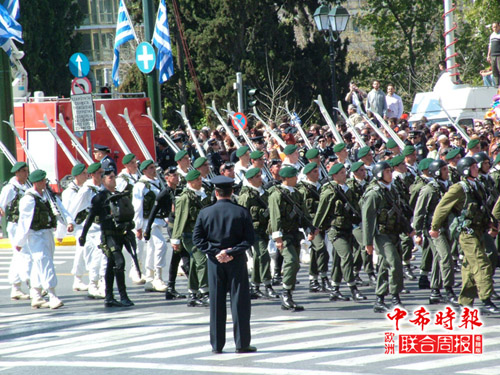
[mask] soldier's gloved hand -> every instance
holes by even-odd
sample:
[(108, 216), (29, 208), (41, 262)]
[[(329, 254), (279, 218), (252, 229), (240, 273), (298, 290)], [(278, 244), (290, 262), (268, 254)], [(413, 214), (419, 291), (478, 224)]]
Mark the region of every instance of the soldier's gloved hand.
[(150, 237), (150, 233), (151, 235), (150, 231), (146, 231), (145, 233), (144, 231), (143, 237), (145, 241), (149, 241)]
[(79, 237), (79, 241), (78, 239), (79, 245), (83, 247), (85, 245), (86, 239), (86, 238), (82, 236), (83, 237)]

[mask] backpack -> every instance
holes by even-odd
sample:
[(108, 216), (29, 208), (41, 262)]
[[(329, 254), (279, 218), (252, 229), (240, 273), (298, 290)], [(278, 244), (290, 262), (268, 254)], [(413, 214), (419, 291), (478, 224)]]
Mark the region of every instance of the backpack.
[(127, 192), (111, 194), (106, 200), (107, 203), (109, 203), (112, 219), (118, 224), (125, 223), (129, 223), (133, 221), (134, 217), (134, 208), (130, 199)]

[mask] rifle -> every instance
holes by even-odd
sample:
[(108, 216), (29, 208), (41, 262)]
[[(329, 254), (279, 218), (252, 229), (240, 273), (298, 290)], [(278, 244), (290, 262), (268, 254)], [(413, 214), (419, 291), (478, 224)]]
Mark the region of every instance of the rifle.
[(85, 161), (86, 164), (89, 165), (93, 163), (94, 161), (83, 147), (75, 136), (69, 129), (66, 124), (64, 120), (64, 116), (61, 112), (59, 115), (59, 121), (56, 121), (63, 129), (68, 135), (70, 138), (74, 148), (75, 146), (76, 150)]
[(333, 184), (330, 180), (329, 183), (334, 189), (338, 194), (343, 203), (347, 206), (349, 210), (351, 210), (354, 214), (356, 216), (360, 219), (362, 218), (361, 214), (351, 203), (343, 190), (338, 184)]
[(165, 140), (171, 149), (176, 153), (180, 151), (179, 147), (178, 147), (168, 134), (165, 131), (156, 121), (152, 116), (151, 111), (152, 110), (148, 107), (146, 116), (143, 114), (142, 116), (147, 118), (151, 120), (153, 125), (157, 128), (158, 131), (160, 136), (165, 139)]
[(398, 204), (402, 204), (401, 203), (400, 199), (394, 200), (389, 194), (389, 193), (388, 189), (382, 188), (383, 194), (385, 195), (385, 199), (392, 204), (392, 208), (388, 211), (388, 216), (390, 216), (395, 213), (402, 224), (405, 232), (407, 234), (412, 233), (413, 229), (410, 222), (406, 217), (406, 216), (403, 211), (398, 205)]
[(73, 166), (79, 164), (79, 161), (74, 157), (61, 139), (55, 131), (51, 126), (49, 122), (46, 114), (44, 114), (44, 120), (40, 120), (40, 122), (44, 123), (44, 124), (52, 135), (67, 157)]
[(332, 133), (335, 138), (337, 143), (342, 143), (344, 142), (340, 134), (336, 128), (334, 123), (327, 111), (322, 100), (322, 99), (321, 95), (318, 95), (318, 99), (313, 101), (318, 105), (318, 106), (322, 115), (327, 123), (327, 124), (332, 132)]
[(309, 228), (305, 229), (307, 234), (314, 232), (315, 228), (315, 227), (312, 223), (305, 215), (303, 211), (298, 207), (296, 202), (292, 199), (288, 192), (284, 191), (283, 190), (281, 195), (284, 200), (291, 205), (292, 205), (292, 212), (293, 216), (290, 218), (293, 219), (297, 215), (302, 225), (304, 224)]
[(139, 275), (139, 277), (141, 277), (141, 273), (140, 266), (137, 255), (137, 244), (136, 242), (134, 233), (131, 231), (127, 231), (127, 232), (124, 237), (124, 245), (127, 251), (130, 254), (133, 261), (136, 269)]

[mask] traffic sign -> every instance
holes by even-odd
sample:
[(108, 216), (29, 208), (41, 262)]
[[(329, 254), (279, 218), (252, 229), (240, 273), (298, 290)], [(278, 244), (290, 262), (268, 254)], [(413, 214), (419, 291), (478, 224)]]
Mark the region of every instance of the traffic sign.
[(92, 86), (90, 80), (85, 77), (81, 77), (83, 78), (74, 78), (71, 83), (71, 93), (72, 95), (85, 94), (90, 94), (92, 91)]
[(151, 44), (146, 42), (141, 42), (138, 46), (136, 50), (136, 63), (140, 71), (147, 74), (151, 72), (154, 68), (156, 60), (156, 56), (155, 51)]
[(73, 117), (73, 128), (74, 132), (83, 131), (90, 131), (96, 129), (95, 120), (95, 112), (92, 94), (82, 94), (78, 95), (72, 95), (71, 98)]
[(238, 112), (234, 114), (232, 118), (232, 124), (235, 129), (246, 129), (248, 122), (247, 118), (244, 113)]
[(90, 64), (88, 59), (84, 54), (80, 53), (74, 53), (70, 58), (69, 63), (69, 67), (70, 71), (74, 76), (78, 78), (85, 77), (87, 76), (90, 70)]

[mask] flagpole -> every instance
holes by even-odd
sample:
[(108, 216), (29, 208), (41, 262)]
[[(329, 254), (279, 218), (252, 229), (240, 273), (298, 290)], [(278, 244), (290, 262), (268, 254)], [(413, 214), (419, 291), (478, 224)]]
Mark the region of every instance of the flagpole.
[[(161, 103), (160, 87), (158, 77), (158, 70), (154, 69), (152, 72), (146, 75), (148, 91), (148, 96), (151, 101), (151, 110), (153, 118), (155, 119), (157, 123), (162, 124)], [(145, 32), (145, 40), (149, 42), (152, 40), (154, 30), (155, 18), (155, 13), (153, 9), (153, 0), (143, 0), (143, 17)]]

